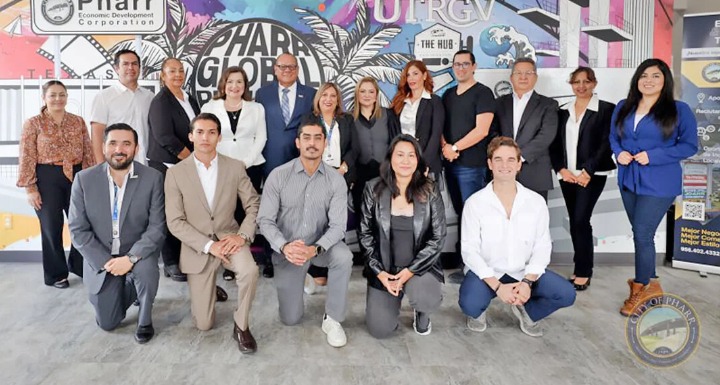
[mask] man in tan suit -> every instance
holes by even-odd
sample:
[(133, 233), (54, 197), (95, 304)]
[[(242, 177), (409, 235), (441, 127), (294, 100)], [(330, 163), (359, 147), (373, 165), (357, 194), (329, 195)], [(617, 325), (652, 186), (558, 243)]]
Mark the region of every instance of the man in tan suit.
[[(191, 310), (195, 326), (201, 330), (209, 330), (214, 324), (216, 299), (215, 290), (216, 274), (221, 264), (236, 273), (236, 282), (238, 286), (238, 307), (234, 314), (235, 325), (233, 335), (242, 353), (254, 353), (258, 348), (249, 328), (249, 313), (255, 294), (258, 270), (250, 252), (249, 247), (255, 234), (256, 222), (260, 199), (245, 171), (245, 165), (241, 162), (217, 153), (216, 148), (220, 138), (220, 122), (214, 114), (201, 113), (191, 121), (192, 130), (188, 137), (194, 144), (193, 156), (188, 157), (168, 170), (165, 182), (166, 204), (166, 214), (169, 231), (182, 242), (180, 257), (180, 270), (187, 275), (191, 301)], [(239, 197), (246, 214), (241, 226), (235, 221), (234, 214)]]

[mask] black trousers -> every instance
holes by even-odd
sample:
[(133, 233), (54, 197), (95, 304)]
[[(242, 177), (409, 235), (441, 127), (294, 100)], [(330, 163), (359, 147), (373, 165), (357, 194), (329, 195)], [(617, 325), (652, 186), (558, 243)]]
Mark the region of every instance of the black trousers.
[[(167, 223), (166, 225), (166, 233), (167, 235), (164, 242), (161, 253), (163, 262), (165, 266), (178, 265), (180, 257), (181, 243), (167, 228)], [(161, 162), (150, 160), (148, 162), (148, 166), (161, 172), (163, 176), (163, 183), (168, 168)]]
[[(69, 271), (82, 278), (83, 272), (83, 259), (80, 253), (71, 245), (70, 251), (67, 262), (63, 245), (64, 212), (66, 216), (69, 209), (72, 184), (63, 173), (62, 166), (40, 164), (36, 166), (37, 184), (42, 202), (41, 209), (36, 211), (40, 224), (41, 232), (42, 254), (45, 285), (51, 285), (58, 281), (68, 278)], [(73, 169), (73, 175), (81, 170), (81, 165), (76, 165)]]
[(570, 228), (570, 232), (574, 250), (574, 261), (575, 265), (574, 274), (579, 277), (592, 277), (594, 254), (594, 247), (591, 222), (590, 222), (593, 210), (604, 188), (607, 176), (595, 175), (591, 179), (587, 187), (582, 187), (576, 184), (560, 181), (560, 185), (569, 215)]
[[(253, 244), (262, 246), (265, 252), (260, 254), (255, 253), (253, 256), (257, 264), (267, 266), (271, 265), (271, 257), (272, 251), (270, 248), (269, 244), (262, 235), (257, 235), (254, 240)], [(258, 194), (262, 194), (262, 188), (261, 188), (264, 176), (263, 164), (256, 166), (252, 166), (246, 169), (246, 171), (254, 188)], [(234, 218), (239, 225), (242, 224), (245, 217), (245, 212), (241, 201), (238, 197), (236, 208), (234, 214)]]

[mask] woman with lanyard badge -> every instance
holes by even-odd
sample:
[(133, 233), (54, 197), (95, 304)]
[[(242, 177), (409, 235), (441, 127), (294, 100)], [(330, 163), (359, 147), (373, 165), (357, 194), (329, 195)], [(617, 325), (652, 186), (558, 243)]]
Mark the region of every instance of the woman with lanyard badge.
[[(331, 166), (344, 176), (349, 187), (354, 180), (356, 171), (354, 167), (358, 151), (355, 147), (358, 143), (354, 120), (352, 115), (344, 113), (342, 107), (341, 91), (335, 83), (325, 83), (318, 90), (313, 101), (313, 111), (303, 117), (301, 125), (309, 121), (316, 122), (326, 129), (327, 136), (326, 147), (323, 154), (323, 160), (327, 165)], [(315, 278), (315, 283), (322, 286), (326, 285), (327, 269), (311, 265), (308, 273)], [(313, 282), (307, 282), (306, 291), (309, 295), (314, 292)]]

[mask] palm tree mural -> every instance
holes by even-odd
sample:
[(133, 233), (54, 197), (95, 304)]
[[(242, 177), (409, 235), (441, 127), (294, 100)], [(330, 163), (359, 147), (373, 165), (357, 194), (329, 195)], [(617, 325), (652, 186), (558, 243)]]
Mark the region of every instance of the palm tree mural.
[[(186, 16), (187, 11), (185, 5), (179, 0), (167, 0), (169, 16), (167, 29), (164, 34), (145, 36), (142, 42), (142, 78), (158, 78), (163, 60), (169, 57), (178, 58), (184, 65), (186, 72), (186, 81), (190, 80), (197, 57), (207, 42), (220, 30), (230, 23), (217, 19), (211, 19), (201, 24), (191, 27), (188, 23)], [(125, 40), (118, 43), (110, 49), (111, 53), (124, 49), (135, 49), (134, 40)]]
[[(308, 41), (317, 53), (323, 66), (325, 78), (329, 82), (335, 82), (340, 87), (346, 110), (352, 110), (354, 103), (354, 89), (358, 81), (365, 76), (370, 76), (381, 82), (397, 84), (400, 78), (401, 68), (409, 61), (413, 59), (412, 55), (401, 53), (378, 53), (384, 48), (401, 32), (401, 28), (393, 24), (379, 26), (375, 30), (371, 30), (370, 21), (366, 0), (356, 0), (357, 12), (354, 24), (345, 29), (339, 25), (331, 23), (316, 12), (309, 9), (295, 8), (296, 13), (303, 15), (301, 19), (310, 27), (314, 34), (308, 36)], [(383, 105), (388, 105), (389, 101), (386, 95), (381, 91), (381, 100)]]

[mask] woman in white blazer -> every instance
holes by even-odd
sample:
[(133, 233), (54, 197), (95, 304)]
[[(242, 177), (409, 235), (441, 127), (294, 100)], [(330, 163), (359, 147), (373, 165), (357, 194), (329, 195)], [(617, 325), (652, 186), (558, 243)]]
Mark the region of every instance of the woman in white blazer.
[[(260, 193), (262, 179), (264, 175), (262, 165), (265, 161), (262, 152), (267, 140), (266, 124), (264, 107), (258, 103), (251, 101), (247, 88), (247, 74), (240, 66), (233, 66), (226, 69), (221, 76), (217, 93), (212, 100), (203, 105), (200, 111), (211, 113), (217, 116), (221, 124), (221, 140), (217, 147), (217, 151), (222, 154), (242, 161), (246, 166), (247, 173), (256, 191)], [(242, 204), (238, 203), (234, 216), (237, 222), (241, 224), (245, 215)], [(225, 269), (223, 279), (230, 282), (236, 278), (232, 270)], [(271, 265), (268, 261), (264, 261), (265, 266)]]
[(261, 104), (251, 101), (247, 88), (247, 74), (241, 67), (233, 66), (226, 69), (221, 76), (217, 93), (212, 100), (203, 105), (200, 111), (211, 113), (217, 116), (221, 123), (221, 132), (222, 138), (217, 148), (218, 153), (243, 161), (247, 168), (247, 172), (255, 188), (259, 193), (263, 174), (261, 165), (265, 162), (262, 152), (267, 139), (266, 125), (264, 108)]

